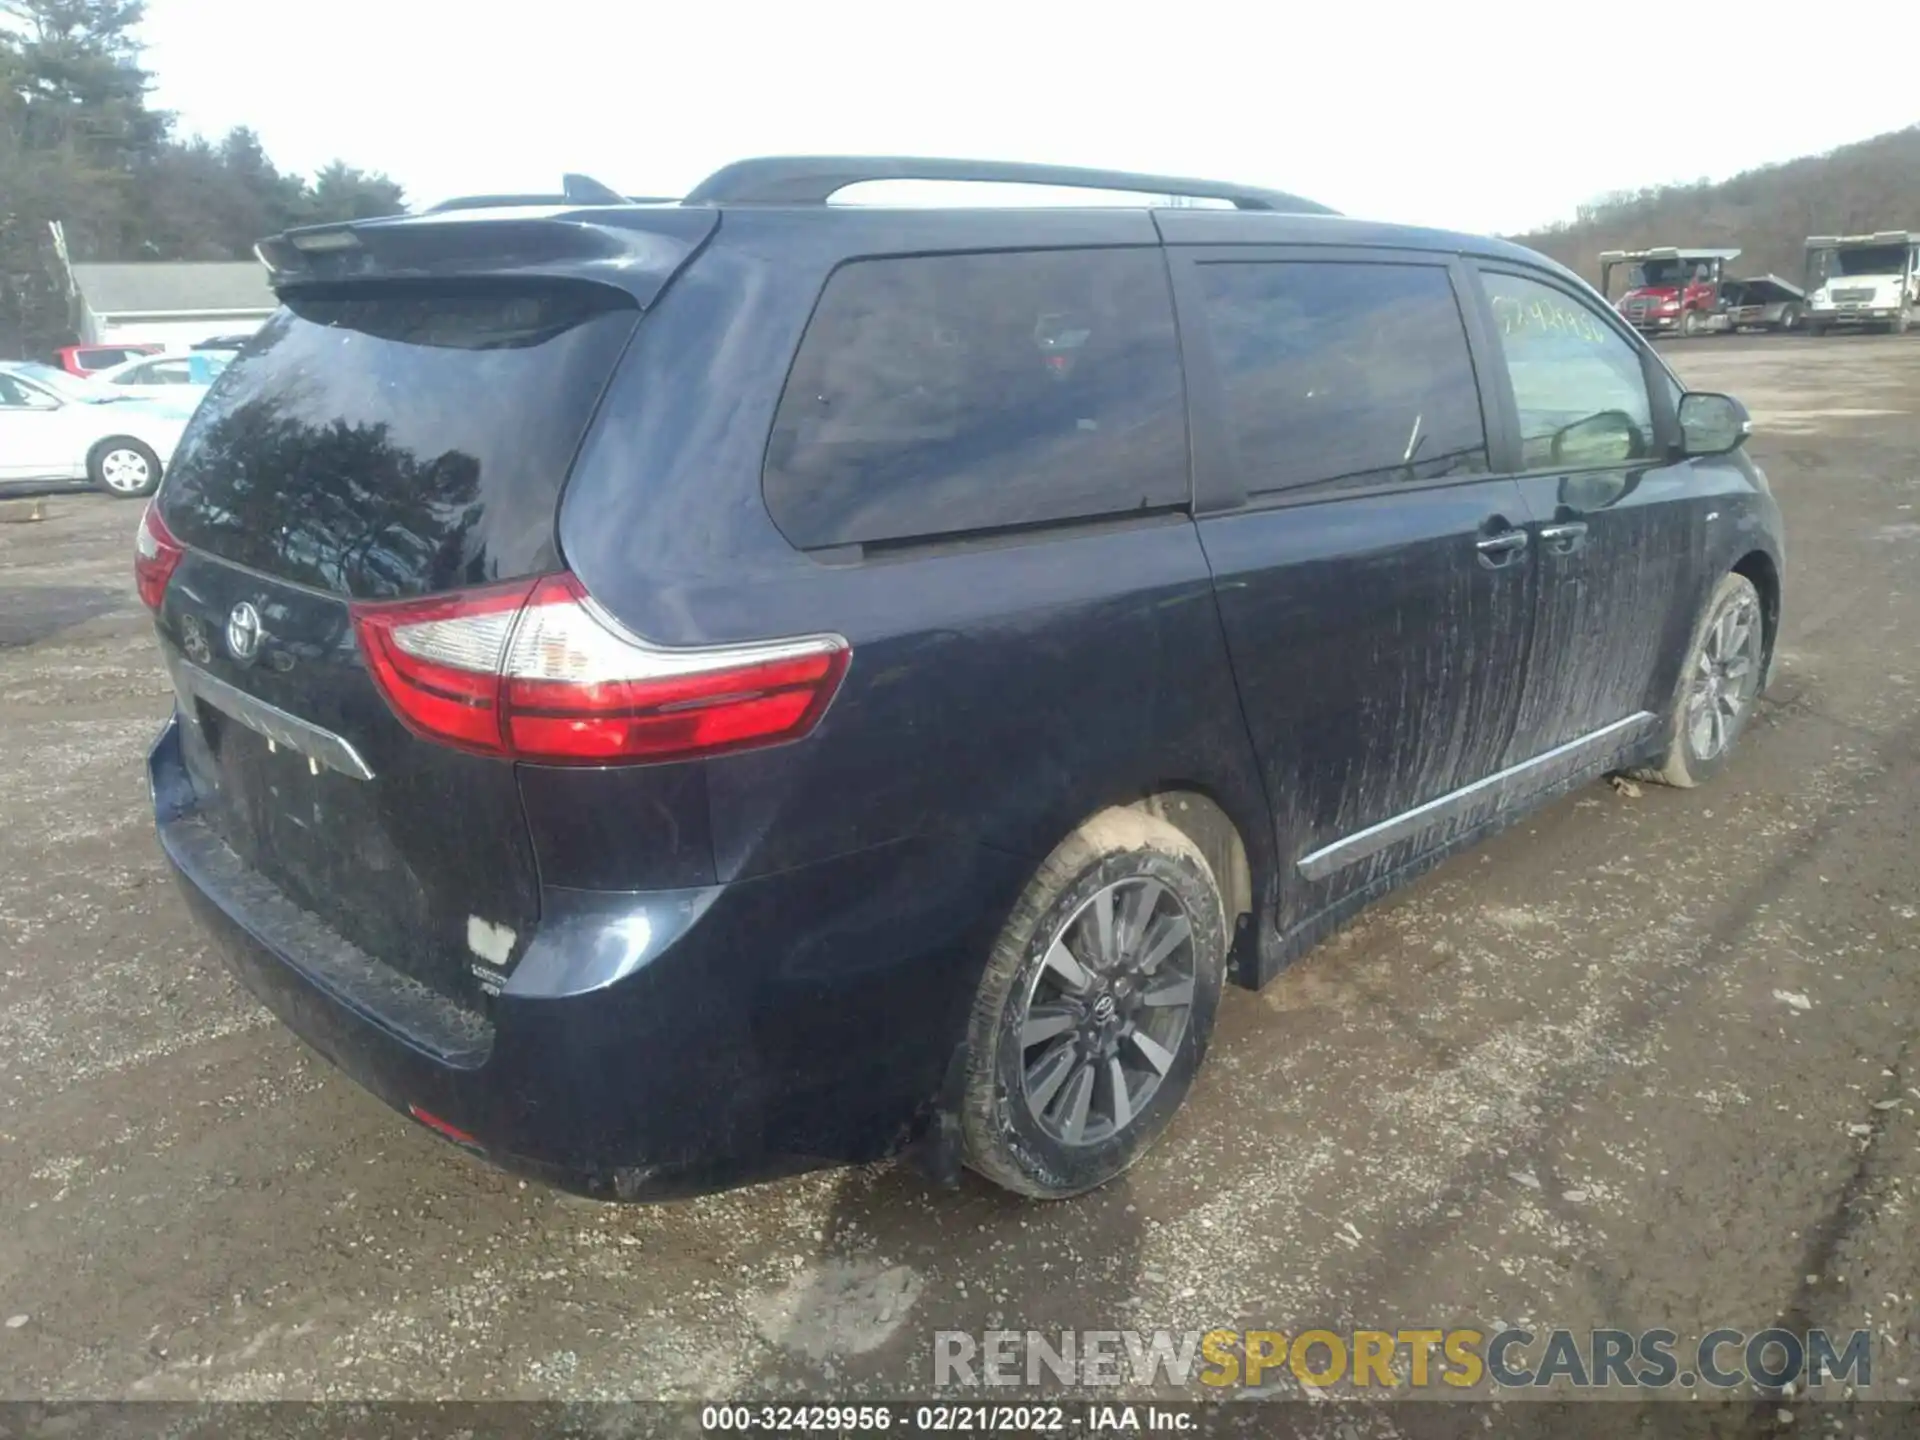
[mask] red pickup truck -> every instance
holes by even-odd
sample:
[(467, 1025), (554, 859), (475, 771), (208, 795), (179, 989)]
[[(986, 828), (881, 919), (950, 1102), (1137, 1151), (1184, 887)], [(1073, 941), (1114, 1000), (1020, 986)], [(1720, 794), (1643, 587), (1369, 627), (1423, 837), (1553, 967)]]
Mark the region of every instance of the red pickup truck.
[(164, 347), (157, 344), (139, 344), (119, 343), (69, 346), (55, 352), (55, 363), (63, 370), (74, 375), (84, 377), (143, 355), (162, 353)]

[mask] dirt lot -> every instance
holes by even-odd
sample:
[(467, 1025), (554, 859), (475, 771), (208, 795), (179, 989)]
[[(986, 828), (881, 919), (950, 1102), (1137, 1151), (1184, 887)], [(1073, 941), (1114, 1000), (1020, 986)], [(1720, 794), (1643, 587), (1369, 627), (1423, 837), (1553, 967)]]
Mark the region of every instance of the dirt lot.
[(1756, 1329), (1770, 1321), (1883, 1331), (1876, 1390), (1920, 1383), (1920, 1247), (1910, 1209), (1920, 1197), (1916, 823), (1920, 809), (1920, 342), (1867, 337), (1823, 342), (1706, 339), (1673, 352), (1692, 382), (1745, 395), (1790, 528), (1787, 610), (1778, 682), (1730, 771), (1703, 792), (1584, 790), (1393, 900), (1258, 994), (1229, 993), (1210, 1064), (1184, 1117), (1128, 1180), (1083, 1201), (1035, 1209), (972, 1182), (947, 1195), (900, 1168), (838, 1172), (669, 1207), (598, 1208), (499, 1176), (364, 1096), (243, 998), (191, 929), (151, 839), (141, 759), (170, 702), (128, 574), (136, 507), (86, 495), (50, 497), (44, 522), (0, 525), (0, 1314), (0, 1397), (706, 1397), (784, 1391), (890, 1396), (926, 1391), (935, 1329), (1480, 1324)]

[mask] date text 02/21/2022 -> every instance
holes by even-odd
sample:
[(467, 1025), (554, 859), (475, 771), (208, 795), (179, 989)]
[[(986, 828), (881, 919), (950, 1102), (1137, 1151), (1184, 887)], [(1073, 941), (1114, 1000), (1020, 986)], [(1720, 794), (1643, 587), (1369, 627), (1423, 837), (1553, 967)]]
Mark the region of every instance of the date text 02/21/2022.
[(977, 1434), (982, 1433), (1029, 1434), (1114, 1434), (1140, 1431), (1179, 1432), (1193, 1429), (1198, 1422), (1192, 1406), (1100, 1402), (1073, 1409), (1059, 1404), (942, 1403), (850, 1405), (814, 1404), (705, 1405), (701, 1412), (701, 1427), (704, 1433), (734, 1433), (771, 1435), (873, 1433)]

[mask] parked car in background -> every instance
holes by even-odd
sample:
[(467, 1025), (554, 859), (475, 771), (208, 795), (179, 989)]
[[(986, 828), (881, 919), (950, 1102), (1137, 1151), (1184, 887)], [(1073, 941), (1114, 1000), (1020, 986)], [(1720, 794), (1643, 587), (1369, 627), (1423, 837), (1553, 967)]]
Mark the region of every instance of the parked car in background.
[(56, 362), (59, 368), (72, 375), (85, 377), (144, 355), (161, 353), (164, 347), (159, 344), (100, 344), (67, 346), (55, 352)]
[[(1535, 252), (1498, 240), (1341, 218), (1298, 197), (1233, 185), (1003, 164), (827, 157), (731, 165), (678, 204), (637, 205), (589, 182), (537, 209), (474, 207), (296, 231), (259, 247), (284, 305), (198, 413), (141, 530), (135, 573), (179, 701), (148, 762), (159, 837), (191, 907), (246, 985), (318, 1050), (421, 1125), (503, 1164), (606, 1198), (652, 1198), (922, 1145), (940, 1175), (964, 1163), (1021, 1194), (1065, 1197), (1117, 1176), (1170, 1121), (1201, 1066), (1225, 982), (1256, 987), (1370, 901), (1573, 786), (1625, 766), (1689, 787), (1725, 765), (1764, 685), (1780, 611), (1780, 517), (1731, 396), (1691, 392), (1589, 285)], [(963, 180), (1135, 191), (1139, 207), (888, 209), (828, 204), (838, 189), (873, 179)], [(1152, 195), (1224, 200), (1235, 208), (1150, 207)]]
[(167, 390), (186, 403), (196, 403), (231, 362), (231, 355), (224, 352), (196, 352), (182, 354), (166, 353), (138, 358), (96, 373), (92, 378), (94, 384), (129, 387), (141, 390)]
[(138, 396), (64, 374), (52, 367), (28, 362), (0, 362), (0, 485), (86, 482), (118, 498), (138, 498), (153, 494), (187, 423), (193, 403)]

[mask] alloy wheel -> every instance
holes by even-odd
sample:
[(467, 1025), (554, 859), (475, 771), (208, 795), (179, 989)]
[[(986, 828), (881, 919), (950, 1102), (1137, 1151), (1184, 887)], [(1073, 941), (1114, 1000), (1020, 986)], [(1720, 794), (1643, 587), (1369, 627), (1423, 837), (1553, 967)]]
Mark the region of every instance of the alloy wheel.
[(1745, 721), (1758, 691), (1763, 657), (1763, 635), (1758, 605), (1751, 593), (1735, 596), (1710, 622), (1698, 651), (1687, 700), (1686, 731), (1691, 752), (1700, 761), (1713, 760), (1728, 749)]
[(1089, 1146), (1109, 1140), (1126, 1129), (1151, 1102), (1173, 1064), (1189, 1025), (1195, 987), (1194, 952), (1190, 916), (1174, 891), (1153, 878), (1135, 877), (1105, 886), (1075, 910), (1050, 939), (1044, 963), (1036, 973), (1019, 1017), (1024, 1100), (1033, 1119), (1048, 1136), (1066, 1146)]

